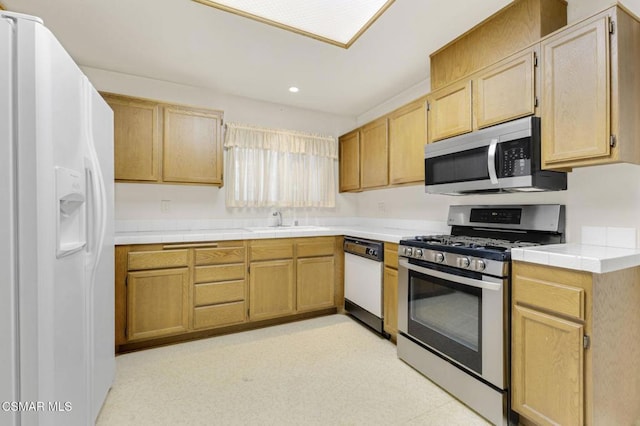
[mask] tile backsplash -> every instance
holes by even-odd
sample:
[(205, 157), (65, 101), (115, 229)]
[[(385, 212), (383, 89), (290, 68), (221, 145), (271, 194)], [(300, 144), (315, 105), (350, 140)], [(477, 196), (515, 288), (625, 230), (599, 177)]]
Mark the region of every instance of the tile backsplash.
[(637, 228), (615, 227), (582, 226), (582, 236), (581, 240), (582, 244), (635, 249), (637, 246)]

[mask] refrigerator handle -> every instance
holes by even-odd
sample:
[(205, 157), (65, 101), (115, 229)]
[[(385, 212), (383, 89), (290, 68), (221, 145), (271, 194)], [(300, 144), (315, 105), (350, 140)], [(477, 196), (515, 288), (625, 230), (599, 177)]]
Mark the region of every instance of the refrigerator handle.
[(105, 185), (93, 138), (91, 102), (90, 103), (88, 89), (85, 94), (86, 98), (86, 108), (87, 118), (86, 136), (89, 158), (85, 158), (86, 165), (91, 182), (91, 208), (92, 212), (90, 234), (91, 242), (88, 246), (88, 250), (92, 282), (101, 256), (106, 232), (107, 202)]

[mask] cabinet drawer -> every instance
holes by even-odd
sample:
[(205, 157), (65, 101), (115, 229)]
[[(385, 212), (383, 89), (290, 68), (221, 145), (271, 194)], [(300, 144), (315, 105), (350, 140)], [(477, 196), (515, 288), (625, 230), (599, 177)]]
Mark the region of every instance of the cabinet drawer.
[(254, 242), (250, 249), (250, 257), (252, 261), (261, 260), (266, 260), (285, 259), (293, 257), (293, 243), (289, 240), (282, 241), (280, 240), (268, 240), (266, 241)]
[(398, 245), (391, 243), (384, 243), (384, 265), (394, 269), (398, 269)]
[(243, 263), (245, 259), (245, 251), (244, 247), (232, 247), (228, 248), (211, 248), (195, 249), (195, 265), (211, 265), (220, 264), (239, 263)]
[(182, 250), (151, 251), (133, 252), (128, 253), (128, 270), (140, 270), (166, 268), (180, 267), (188, 265), (188, 250)]
[(301, 242), (297, 244), (297, 257), (304, 257), (329, 256), (334, 255), (334, 238), (324, 239), (312, 240)]
[(195, 283), (200, 283), (244, 279), (245, 275), (245, 266), (243, 262), (239, 264), (212, 266), (200, 266), (195, 268)]
[(238, 301), (244, 300), (245, 296), (245, 280), (240, 280), (238, 281), (233, 281), (214, 283), (199, 284), (195, 286), (194, 305), (199, 306)]
[(194, 309), (194, 328), (196, 329), (223, 326), (244, 322), (246, 310), (244, 301), (229, 303), (213, 306), (199, 307)]
[(517, 303), (521, 303), (541, 308), (570, 317), (583, 320), (585, 319), (585, 290), (581, 288), (566, 286), (554, 283), (524, 278), (518, 278), (514, 285), (514, 299)]

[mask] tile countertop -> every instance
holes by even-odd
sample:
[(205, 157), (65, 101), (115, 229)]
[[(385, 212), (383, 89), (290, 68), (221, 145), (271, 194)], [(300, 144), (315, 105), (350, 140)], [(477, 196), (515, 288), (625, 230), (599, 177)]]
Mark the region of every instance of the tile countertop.
[(203, 230), (163, 231), (116, 232), (114, 237), (115, 245), (143, 244), (191, 242), (210, 241), (262, 239), (344, 235), (375, 240), (392, 243), (398, 243), (400, 239), (410, 236), (434, 234), (442, 234), (442, 229), (409, 229), (374, 226), (319, 226), (307, 229), (303, 226), (298, 229), (294, 227), (276, 228), (272, 231), (264, 230), (257, 232), (244, 228)]
[(539, 264), (595, 273), (605, 273), (633, 267), (640, 266), (640, 249), (622, 248), (571, 243), (524, 248), (516, 248), (511, 250), (512, 260), (522, 261)]

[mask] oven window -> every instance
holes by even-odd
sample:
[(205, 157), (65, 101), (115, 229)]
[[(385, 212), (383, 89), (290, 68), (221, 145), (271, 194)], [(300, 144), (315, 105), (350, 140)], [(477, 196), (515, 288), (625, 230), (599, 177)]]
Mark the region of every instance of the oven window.
[(414, 271), (409, 271), (409, 309), (408, 328), (409, 334), (448, 357), (457, 361), (476, 372), (482, 373), (481, 339), (482, 335), (481, 324), (482, 289), (465, 285), (419, 273)]

